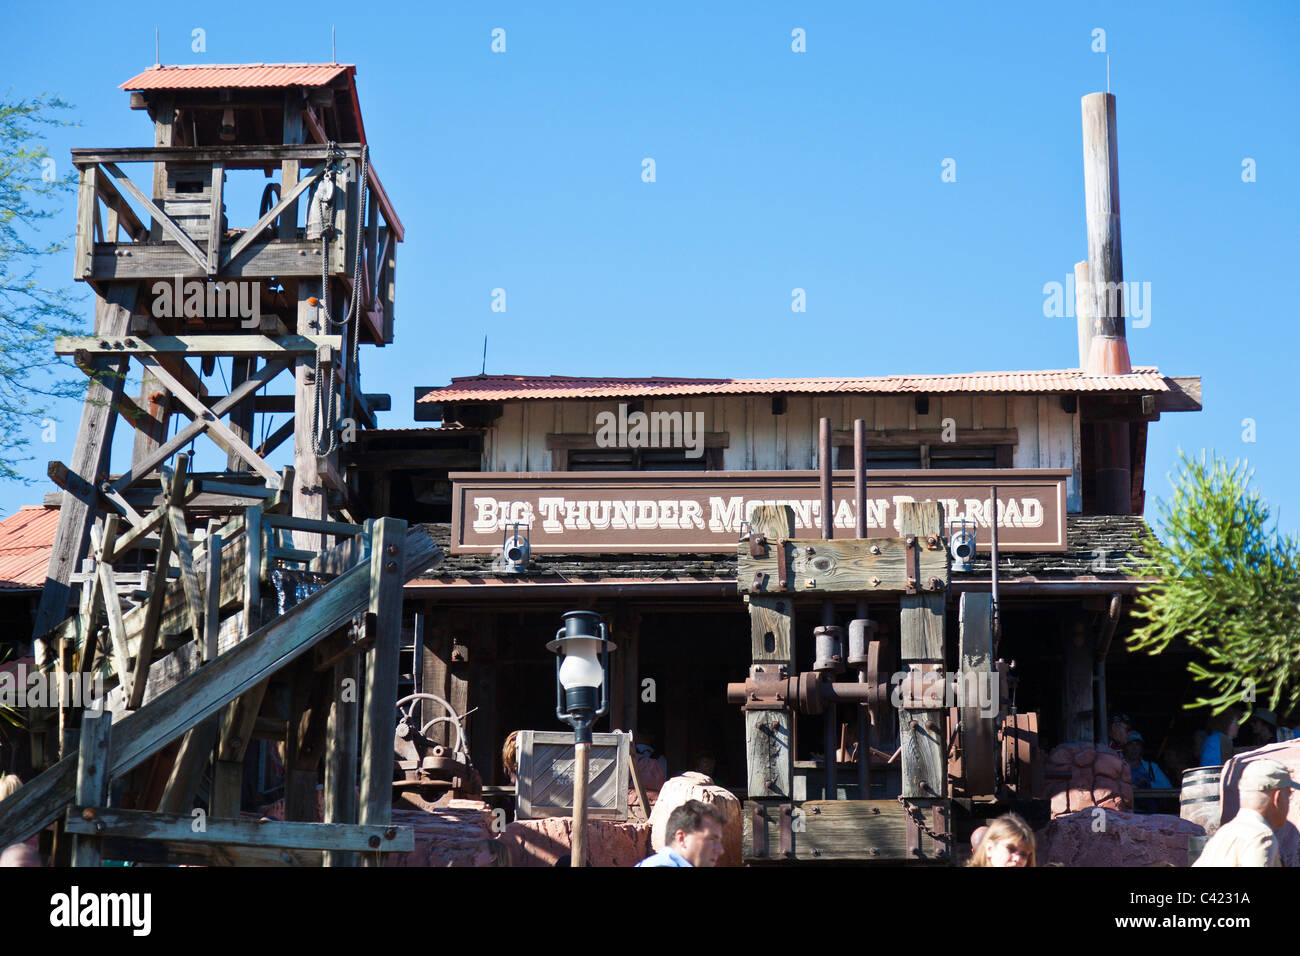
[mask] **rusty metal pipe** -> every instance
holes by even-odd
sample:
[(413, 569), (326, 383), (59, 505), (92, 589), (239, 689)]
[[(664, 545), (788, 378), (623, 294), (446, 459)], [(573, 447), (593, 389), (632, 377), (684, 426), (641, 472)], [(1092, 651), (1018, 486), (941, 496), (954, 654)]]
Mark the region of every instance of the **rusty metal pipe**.
[(994, 653), (996, 657), (997, 643), (1001, 635), (1001, 619), (999, 601), (999, 580), (998, 565), (999, 561), (998, 530), (999, 509), (996, 484), (991, 490), (991, 595), (993, 618), (992, 626), (994, 642)]
[[(866, 421), (860, 418), (853, 422), (855, 494), (856, 517), (855, 530), (857, 539), (868, 538), (866, 467)], [(870, 799), (870, 722), (866, 705), (858, 705), (857, 719), (858, 756), (857, 763), (858, 799)], [(865, 597), (859, 597), (856, 603), (856, 618), (868, 619), (868, 609)], [(865, 685), (867, 678), (865, 668), (858, 668), (858, 682)]]

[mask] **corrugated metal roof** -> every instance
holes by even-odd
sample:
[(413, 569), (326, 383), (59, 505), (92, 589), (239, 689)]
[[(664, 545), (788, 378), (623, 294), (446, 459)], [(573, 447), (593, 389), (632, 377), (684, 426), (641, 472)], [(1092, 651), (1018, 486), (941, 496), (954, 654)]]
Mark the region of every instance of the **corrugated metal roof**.
[(50, 558), (60, 510), (38, 506), (23, 506), (18, 512), (0, 522), (0, 589), (27, 589), (43, 587)]
[(861, 393), (880, 394), (1131, 392), (1153, 393), (1171, 391), (1167, 382), (1155, 367), (1140, 367), (1125, 375), (1091, 375), (1080, 369), (1007, 372), (984, 372), (938, 375), (903, 375), (850, 378), (766, 379), (607, 378), (495, 375), (454, 378), (448, 386), (433, 388), (420, 397), (416, 403), (534, 399), (622, 398), (683, 395), (810, 394)]
[(344, 73), (355, 73), (355, 67), (348, 64), (256, 64), (200, 65), (168, 65), (154, 66), (121, 84), (120, 89), (131, 91), (191, 89), (313, 87), (327, 86)]

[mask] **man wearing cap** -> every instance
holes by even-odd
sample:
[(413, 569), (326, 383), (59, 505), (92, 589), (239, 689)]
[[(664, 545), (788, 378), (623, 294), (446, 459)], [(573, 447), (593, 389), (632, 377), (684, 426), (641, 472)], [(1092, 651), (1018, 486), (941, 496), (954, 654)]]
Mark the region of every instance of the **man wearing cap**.
[(1274, 832), (1286, 823), (1292, 786), (1300, 786), (1290, 779), (1286, 766), (1274, 760), (1260, 759), (1248, 763), (1239, 781), (1240, 809), (1233, 819), (1219, 828), (1206, 844), (1201, 855), (1193, 865), (1197, 867), (1255, 867), (1278, 866), (1278, 842)]

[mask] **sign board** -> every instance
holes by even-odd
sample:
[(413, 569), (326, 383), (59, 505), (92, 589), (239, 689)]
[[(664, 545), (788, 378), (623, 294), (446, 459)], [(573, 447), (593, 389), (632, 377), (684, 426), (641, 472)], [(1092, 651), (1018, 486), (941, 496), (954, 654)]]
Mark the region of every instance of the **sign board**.
[[(743, 523), (755, 505), (789, 505), (795, 513), (795, 537), (815, 538), (821, 535), (821, 505), (818, 473), (809, 471), (703, 472), (453, 473), (452, 554), (499, 552), (506, 524), (520, 522), (528, 527), (533, 553), (606, 553), (735, 552)], [(998, 486), (999, 548), (1010, 553), (1066, 551), (1066, 486), (1069, 470), (888, 470), (868, 472), (868, 536), (897, 537), (898, 503), (931, 499), (942, 502), (945, 522), (965, 517), (975, 523), (981, 548), (988, 544), (992, 486)], [(852, 472), (836, 471), (834, 486), (836, 536), (851, 536), (856, 522)]]
[[(516, 815), (520, 820), (557, 816), (571, 816), (573, 807), (574, 740), (572, 732), (555, 732), (520, 730), (518, 737), (517, 798)], [(628, 733), (594, 733), (589, 755), (588, 780), (588, 817), (596, 819), (626, 820), (628, 816), (627, 796), (629, 775), (628, 754), (630, 744)]]

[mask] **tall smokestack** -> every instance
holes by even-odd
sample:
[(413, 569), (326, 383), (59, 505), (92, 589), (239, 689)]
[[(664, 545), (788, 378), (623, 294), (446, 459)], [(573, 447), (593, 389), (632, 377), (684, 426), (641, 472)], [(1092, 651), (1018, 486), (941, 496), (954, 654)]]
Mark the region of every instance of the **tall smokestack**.
[(1085, 194), (1093, 328), (1087, 370), (1094, 374), (1129, 374), (1131, 366), (1125, 334), (1122, 250), (1120, 220), (1115, 98), (1111, 93), (1099, 93), (1085, 95), (1082, 100)]
[[(1125, 334), (1122, 249), (1120, 223), (1115, 96), (1109, 93), (1094, 93), (1082, 97), (1082, 118), (1088, 251), (1087, 273), (1092, 325), (1086, 365), (1080, 364), (1091, 374), (1128, 374), (1132, 370)], [(1132, 512), (1132, 482), (1130, 428), (1127, 421), (1101, 417), (1095, 411), (1089, 415), (1095, 444), (1095, 507), (1100, 514), (1128, 514)], [(1076, 277), (1085, 271), (1076, 266)]]

